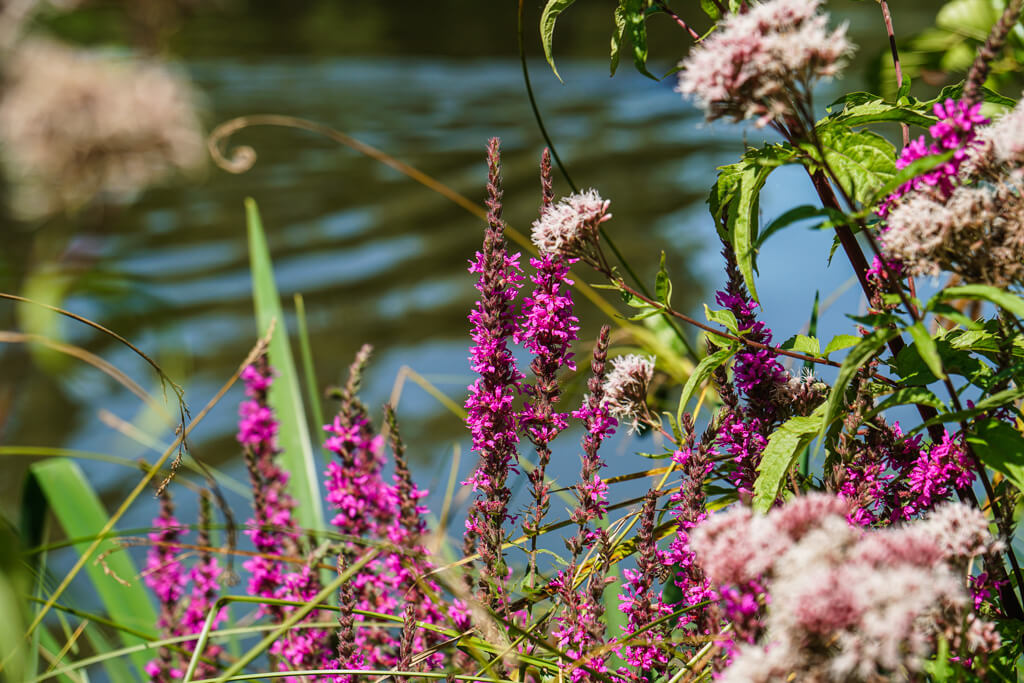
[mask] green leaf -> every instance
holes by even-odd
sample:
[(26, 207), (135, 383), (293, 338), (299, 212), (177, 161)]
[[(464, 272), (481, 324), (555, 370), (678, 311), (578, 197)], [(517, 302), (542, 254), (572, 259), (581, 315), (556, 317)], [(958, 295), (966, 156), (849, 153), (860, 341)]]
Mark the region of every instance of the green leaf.
[(944, 403), (928, 389), (922, 386), (912, 386), (898, 389), (876, 406), (868, 413), (867, 417), (872, 417), (898, 405), (924, 405), (933, 407), (939, 410), (945, 409)]
[[(946, 338), (931, 341), (941, 361), (945, 373), (966, 376), (972, 383), (992, 375), (992, 369), (976, 356), (957, 351)], [(897, 373), (904, 381), (904, 385), (922, 386), (935, 382), (938, 378), (919, 351), (916, 341), (903, 349), (897, 354), (894, 367)]]
[(735, 335), (739, 335), (738, 322), (733, 312), (727, 309), (713, 311), (704, 303), (705, 314), (708, 321), (722, 325), (730, 332)]
[[(109, 517), (94, 489), (77, 464), (66, 458), (53, 458), (31, 464), (28, 472), (33, 482), (25, 482), (28, 487), (37, 486), (69, 539), (80, 539), (72, 547), (79, 553), (85, 551), (108, 522)], [(131, 584), (126, 586), (105, 572), (105, 568), (92, 560), (86, 564), (86, 572), (107, 614), (113, 621), (142, 633), (152, 633), (158, 618), (144, 584), (139, 578), (139, 572), (129, 554), (123, 551), (111, 540), (107, 538), (97, 548), (96, 556), (106, 556), (104, 563), (112, 574)], [(133, 662), (141, 674), (152, 653), (142, 651), (131, 654)], [(145, 643), (146, 639), (121, 632), (120, 637), (125, 647)]]
[(984, 465), (1004, 474), (1018, 489), (1024, 491), (1024, 460), (1021, 456), (1024, 452), (1024, 438), (1019, 431), (1003, 421), (991, 418), (979, 421), (971, 428), (966, 438), (974, 452)]
[(847, 388), (855, 373), (891, 339), (899, 332), (889, 327), (875, 330), (865, 337), (861, 338), (857, 345), (853, 347), (842, 363), (828, 398), (825, 404), (825, 410), (822, 426), (823, 431), (837, 415), (844, 399)]
[(727, 210), (727, 223), (730, 242), (734, 251), (739, 269), (750, 295), (755, 301), (759, 301), (753, 271), (754, 246), (757, 237), (758, 223), (759, 195), (772, 169), (771, 167), (755, 165), (746, 165), (740, 177), (735, 200), (731, 202)]
[(960, 299), (975, 299), (986, 300), (1004, 309), (1019, 318), (1024, 317), (1024, 299), (1002, 289), (993, 286), (976, 284), (950, 287), (938, 293), (929, 301), (928, 307), (930, 311), (933, 304)]
[(832, 353), (858, 344), (864, 338), (856, 335), (841, 334), (834, 337), (827, 345), (822, 355), (827, 356)]
[(707, 380), (715, 370), (727, 362), (739, 350), (739, 346), (732, 346), (717, 351), (703, 358), (693, 370), (683, 388), (680, 398), (677, 413), (677, 421), (681, 422), (681, 418), (687, 405), (699, 386)]
[(880, 98), (876, 98), (872, 100), (853, 103), (848, 103), (842, 112), (833, 115), (825, 120), (825, 125), (832, 124), (840, 124), (851, 127), (859, 126), (873, 123), (892, 122), (899, 122), (926, 128), (935, 123), (935, 117), (925, 115), (913, 108), (887, 103)]
[(933, 375), (940, 380), (945, 379), (946, 376), (942, 368), (942, 361), (939, 355), (936, 342), (925, 328), (922, 322), (918, 321), (911, 325), (907, 329), (914, 341), (913, 345), (917, 352)]
[(786, 340), (781, 346), (781, 348), (798, 352), (813, 356), (820, 356), (820, 344), (818, 339), (813, 337), (797, 334)]
[[(943, 88), (935, 99), (926, 102), (922, 102), (922, 107), (931, 110), (935, 103), (943, 103), (948, 99), (958, 100), (962, 99), (963, 92), (965, 83), (962, 81), (959, 83), (947, 86)], [(1009, 108), (1016, 107), (1016, 101), (1011, 98), (1002, 95), (986, 87), (982, 86), (980, 92), (983, 101)], [(985, 28), (984, 31), (986, 34), (989, 28)], [(991, 26), (991, 23), (985, 26)]]
[(754, 485), (753, 508), (756, 512), (764, 513), (768, 511), (777, 498), (785, 476), (800, 454), (824, 428), (824, 406), (820, 406), (809, 416), (794, 416), (777, 428), (770, 436), (757, 469), (759, 473)]
[[(879, 188), (884, 187), (896, 174), (895, 162), (896, 152), (892, 144), (877, 134), (867, 131), (854, 132), (845, 126), (827, 125), (818, 132), (825, 151), (825, 160), (846, 195), (863, 205), (872, 200)], [(808, 151), (814, 159), (818, 159), (818, 151), (808, 146)]]
[(279, 455), (282, 468), (291, 474), (288, 487), (292, 495), (299, 503), (295, 511), (299, 526), (316, 532), (325, 529), (324, 517), (318, 475), (301, 394), (299, 378), (292, 353), (280, 299), (274, 279), (270, 255), (256, 202), (249, 197), (245, 202), (255, 308), (259, 335), (265, 334), (272, 321), (276, 321), (276, 327), (269, 346), (268, 355), (270, 363), (278, 373), (269, 393), (269, 402), (279, 421), (278, 441), (283, 452)]
[(558, 79), (562, 80), (554, 63), (552, 47), (554, 29), (558, 16), (566, 9), (573, 4), (575, 0), (548, 0), (540, 18), (540, 31), (542, 44), (546, 59)]
[(671, 307), (672, 288), (672, 284), (667, 273), (666, 266), (666, 256), (664, 250), (661, 253), (660, 265), (656, 280), (656, 299), (667, 307)]
[(615, 30), (612, 35), (611, 40), (610, 65), (610, 75), (614, 76), (617, 70), (619, 64), (620, 58), (621, 47), (625, 32), (626, 24), (624, 9), (621, 3), (615, 9), (614, 14)]
[(845, 215), (834, 209), (809, 205), (801, 205), (788, 210), (770, 222), (758, 236), (755, 246), (755, 251), (759, 251), (768, 238), (782, 229), (797, 222), (811, 218), (826, 217), (846, 223)]
[(656, 81), (659, 80), (647, 70), (646, 63), (648, 54), (645, 18), (645, 0), (622, 0), (627, 31), (632, 44), (635, 68), (642, 74)]

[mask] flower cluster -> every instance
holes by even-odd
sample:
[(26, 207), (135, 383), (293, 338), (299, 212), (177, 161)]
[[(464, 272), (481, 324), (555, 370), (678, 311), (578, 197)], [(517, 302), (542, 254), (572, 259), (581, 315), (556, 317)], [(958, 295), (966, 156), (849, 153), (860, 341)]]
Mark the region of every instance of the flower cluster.
[(599, 246), (601, 224), (611, 219), (612, 214), (608, 213), (610, 202), (604, 199), (593, 188), (585, 191), (572, 194), (553, 204), (544, 208), (539, 219), (534, 221), (531, 234), (532, 240), (542, 254), (558, 254), (566, 258), (578, 258), (598, 268), (606, 265)]
[(973, 657), (993, 650), (1000, 644), (992, 626), (971, 612), (971, 599), (962, 577), (971, 560), (1000, 546), (988, 536), (988, 522), (980, 511), (958, 503), (945, 504), (925, 520), (901, 527), (865, 532), (847, 524), (848, 503), (826, 494), (811, 494), (798, 498), (762, 517), (741, 507), (711, 518), (695, 530), (691, 540), (700, 562), (716, 586), (735, 587), (758, 583), (763, 589), (764, 629), (757, 642), (741, 645), (738, 654), (721, 679), (727, 681), (782, 681), (795, 672), (816, 680), (872, 680), (897, 670), (919, 671), (925, 657), (934, 651), (937, 632), (963, 645)]
[(992, 126), (982, 126), (988, 121), (979, 114), (980, 105), (949, 100), (934, 107), (938, 120), (929, 130), (934, 141), (928, 144), (923, 136), (907, 146), (897, 164), (900, 169), (921, 158), (943, 152), (951, 153), (950, 158), (933, 169), (912, 179), (896, 190), (877, 210), (885, 221), (881, 240), (887, 257), (913, 275), (936, 275), (943, 271), (953, 271), (966, 281), (1001, 286), (1024, 282), (1024, 203), (1016, 139), (1022, 115), (1017, 109)]
[(631, 424), (631, 433), (639, 430), (640, 423), (646, 420), (648, 413), (646, 402), (649, 385), (654, 375), (655, 358), (633, 354), (612, 358), (612, 370), (605, 379), (603, 405), (611, 415), (620, 420), (627, 421)]
[(763, 3), (755, 3), (747, 11), (731, 15), (720, 22), (715, 32), (702, 41), (681, 64), (678, 92), (694, 96), (709, 120), (729, 116), (735, 121), (757, 117), (757, 126), (763, 126), (781, 115), (799, 113), (802, 104), (793, 100), (809, 94), (816, 81), (837, 76), (854, 48), (846, 39), (846, 25), (832, 31), (827, 28), (828, 17), (817, 12), (822, 0), (770, 0)]
[[(153, 522), (153, 530), (149, 535), (149, 541), (153, 544), (147, 555), (146, 569), (143, 573), (147, 585), (157, 597), (161, 609), (157, 624), (162, 637), (168, 638), (196, 634), (197, 638), (181, 642), (181, 651), (173, 651), (167, 647), (159, 647), (158, 656), (146, 664), (145, 671), (151, 683), (170, 683), (184, 676), (186, 665), (186, 657), (193, 652), (199, 634), (203, 629), (207, 616), (220, 594), (219, 580), (223, 570), (210, 551), (209, 522), (209, 504), (205, 494), (200, 500), (200, 521), (196, 544), (199, 548), (199, 558), (187, 573), (181, 558), (184, 550), (179, 546), (186, 532), (175, 517), (170, 492), (166, 490), (159, 496), (160, 512)], [(216, 662), (224, 651), (217, 645), (209, 645), (205, 651), (205, 661), (200, 660), (196, 671), (197, 675), (208, 677), (214, 675), (217, 669), (209, 660)], [(216, 628), (228, 617), (223, 608), (213, 618), (211, 627)]]

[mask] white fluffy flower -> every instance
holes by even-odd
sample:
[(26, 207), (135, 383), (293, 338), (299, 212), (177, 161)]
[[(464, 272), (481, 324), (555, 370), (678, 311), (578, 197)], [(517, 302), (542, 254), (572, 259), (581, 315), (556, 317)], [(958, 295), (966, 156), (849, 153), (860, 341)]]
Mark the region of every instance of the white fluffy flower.
[(640, 421), (646, 409), (646, 397), (649, 384), (654, 375), (655, 358), (631, 354), (612, 359), (612, 370), (607, 376), (603, 385), (605, 394), (603, 404), (613, 416), (621, 420), (631, 422), (631, 433), (638, 430)]
[(551, 254), (559, 254), (568, 258), (582, 257), (586, 258), (595, 247), (600, 225), (612, 217), (608, 210), (611, 201), (603, 199), (594, 188), (562, 198), (558, 203), (546, 208), (539, 219), (534, 222), (531, 235), (533, 242), (542, 253)]
[(731, 15), (720, 22), (716, 31), (698, 45), (681, 64), (678, 92), (694, 96), (705, 112), (708, 120), (729, 116), (736, 120), (758, 117), (757, 125), (764, 126), (776, 116), (791, 111), (791, 97), (800, 96), (800, 89), (810, 90), (816, 80), (831, 78), (839, 73), (854, 48), (846, 39), (846, 25), (830, 32), (827, 27), (828, 17), (817, 13), (821, 0), (772, 0), (755, 4), (745, 13)]

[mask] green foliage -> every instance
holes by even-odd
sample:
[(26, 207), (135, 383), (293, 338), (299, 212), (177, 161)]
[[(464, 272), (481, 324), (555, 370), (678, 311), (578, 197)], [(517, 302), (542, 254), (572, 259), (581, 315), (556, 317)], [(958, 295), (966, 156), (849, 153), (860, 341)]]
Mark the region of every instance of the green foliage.
[(855, 131), (847, 124), (828, 123), (817, 131), (819, 140), (824, 152), (824, 165), (818, 149), (814, 145), (806, 144), (802, 148), (815, 163), (815, 167), (823, 166), (840, 186), (846, 196), (862, 205), (868, 205), (880, 189), (890, 182), (896, 173), (895, 161), (896, 151), (892, 144), (878, 134), (867, 131)]
[(301, 394), (299, 377), (292, 353), (283, 311), (274, 278), (270, 255), (257, 206), (251, 198), (245, 202), (255, 308), (259, 335), (266, 334), (273, 322), (275, 326), (268, 350), (269, 361), (279, 374), (270, 390), (269, 401), (280, 423), (278, 439), (283, 452), (280, 457), (282, 465), (291, 475), (288, 486), (294, 498), (300, 502), (295, 511), (299, 525), (311, 531), (326, 529), (318, 480), (318, 467), (312, 446)]
[[(31, 465), (28, 486), (41, 493), (46, 505), (29, 514), (45, 514), (46, 507), (52, 512), (68, 537), (75, 541), (72, 547), (79, 553), (86, 551), (108, 522), (108, 515), (92, 486), (76, 463), (66, 458), (53, 458)], [(96, 557), (104, 557), (101, 564), (91, 560), (86, 566), (86, 573), (109, 618), (126, 629), (119, 636), (125, 646), (146, 643), (149, 636), (156, 636), (153, 630), (157, 617), (146, 588), (139, 578), (139, 573), (130, 556), (122, 550), (109, 537), (98, 546)], [(132, 660), (140, 674), (151, 654), (141, 651), (133, 653)], [(38, 526), (37, 522), (27, 522), (26, 527)]]
[(778, 497), (786, 475), (796, 462), (798, 457), (823, 430), (825, 424), (826, 410), (824, 406), (820, 406), (809, 416), (795, 416), (786, 421), (771, 434), (757, 469), (759, 473), (754, 485), (754, 493), (752, 506), (755, 511), (763, 513), (768, 511)]
[(1024, 438), (1019, 431), (1004, 422), (990, 418), (976, 421), (966, 438), (974, 452), (984, 465), (1002, 473), (1019, 491), (1024, 491), (1024, 462), (1020, 456), (1024, 451)]

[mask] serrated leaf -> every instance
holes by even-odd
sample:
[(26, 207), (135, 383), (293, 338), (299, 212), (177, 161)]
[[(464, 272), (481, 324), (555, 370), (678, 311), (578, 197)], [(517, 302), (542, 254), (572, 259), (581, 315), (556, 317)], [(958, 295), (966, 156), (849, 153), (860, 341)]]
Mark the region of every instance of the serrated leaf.
[(1019, 431), (1003, 421), (989, 418), (979, 421), (972, 426), (966, 438), (974, 452), (984, 465), (1004, 474), (1018, 489), (1024, 491), (1024, 460), (1021, 456), (1024, 451), (1024, 438)]
[(680, 421), (687, 405), (698, 387), (702, 385), (714, 371), (728, 361), (738, 350), (738, 346), (721, 349), (703, 358), (694, 369), (683, 388), (680, 398), (677, 413), (677, 417)]
[[(845, 194), (863, 205), (871, 201), (879, 189), (887, 184), (896, 174), (895, 160), (896, 152), (892, 144), (877, 134), (867, 131), (854, 132), (845, 126), (827, 125), (818, 132), (825, 151), (825, 160)], [(817, 151), (809, 149), (812, 157), (817, 158)]]
[(822, 355), (827, 356), (832, 353), (858, 344), (864, 337), (853, 335), (841, 334), (834, 337), (827, 345)]
[(666, 269), (666, 256), (663, 250), (661, 255), (659, 271), (656, 278), (656, 299), (668, 307), (671, 307), (672, 288), (672, 284)]
[(250, 198), (245, 200), (250, 259), (253, 283), (253, 296), (259, 334), (264, 334), (274, 319), (276, 327), (268, 349), (268, 359), (278, 374), (270, 390), (268, 399), (279, 421), (278, 441), (282, 451), (279, 457), (283, 468), (290, 476), (287, 486), (295, 500), (300, 502), (295, 509), (297, 521), (303, 528), (318, 531), (326, 528), (319, 485), (318, 469), (313, 450), (302, 398), (298, 373), (294, 360), (260, 215), (255, 201)]
[(796, 416), (789, 419), (774, 431), (770, 436), (757, 469), (759, 473), (755, 482), (752, 506), (755, 512), (764, 513), (768, 511), (776, 499), (786, 474), (793, 465), (800, 454), (823, 429), (825, 412), (824, 406), (820, 406), (809, 416)]
[(786, 340), (781, 346), (781, 348), (798, 352), (813, 356), (820, 356), (820, 344), (818, 339), (813, 337), (797, 334)]
[(899, 122), (926, 128), (932, 125), (936, 120), (934, 116), (928, 116), (912, 108), (884, 102), (880, 97), (869, 101), (864, 101), (853, 104), (848, 103), (842, 112), (833, 115), (826, 121), (825, 125), (834, 124), (840, 124), (851, 127), (860, 126), (873, 123), (892, 122)]
[(553, 36), (555, 25), (559, 15), (566, 9), (573, 4), (576, 0), (548, 0), (541, 15), (540, 24), (540, 31), (542, 44), (546, 59), (558, 79), (562, 80), (555, 65), (553, 57)]
[(738, 322), (733, 312), (727, 309), (713, 311), (704, 303), (705, 315), (708, 321), (722, 325), (730, 332), (735, 335), (739, 335)]
[(935, 377), (940, 380), (945, 379), (946, 376), (942, 368), (942, 361), (938, 352), (936, 342), (925, 328), (922, 322), (918, 321), (911, 325), (907, 329), (913, 339), (917, 352)]
[[(930, 111), (935, 103), (943, 103), (948, 99), (958, 100), (962, 99), (964, 87), (964, 80), (959, 83), (947, 86), (943, 88), (935, 99), (922, 103), (921, 107), (927, 107)], [(1014, 108), (1017, 102), (1011, 98), (1002, 95), (982, 85), (979, 91), (982, 100), (994, 104), (1008, 108)], [(986, 34), (988, 30), (987, 26), (984, 30)]]

